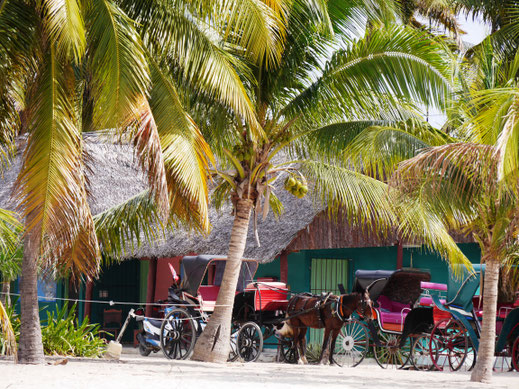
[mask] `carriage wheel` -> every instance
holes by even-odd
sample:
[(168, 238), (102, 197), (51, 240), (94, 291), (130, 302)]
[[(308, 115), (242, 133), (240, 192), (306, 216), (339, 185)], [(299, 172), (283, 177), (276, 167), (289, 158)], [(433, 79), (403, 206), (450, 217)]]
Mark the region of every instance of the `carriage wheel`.
[[(413, 344), (411, 352), (410, 361), (416, 370), (420, 370), (424, 371), (434, 369), (434, 364), (430, 354), (429, 346), (430, 342), (430, 338), (429, 334), (423, 334), (416, 338)], [(437, 348), (434, 344), (432, 349), (437, 350)]]
[(293, 339), (289, 338), (280, 339), (281, 352), (281, 356), (283, 361), (290, 364), (294, 364), (298, 362), (299, 356), (296, 345), (295, 344)]
[(340, 366), (354, 367), (361, 363), (365, 357), (369, 346), (369, 336), (366, 327), (358, 320), (353, 319), (344, 323), (344, 324), (337, 338), (333, 357), (335, 362)]
[(512, 363), (515, 370), (519, 372), (519, 335), (515, 340), (512, 347)]
[(242, 326), (238, 333), (237, 338), (237, 351), (239, 356), (246, 362), (253, 362), (258, 359), (263, 347), (263, 336), (260, 327), (256, 323), (252, 322), (248, 322)]
[(403, 368), (409, 360), (411, 352), (411, 340), (409, 336), (404, 343), (403, 347), (399, 347), (400, 341), (400, 335), (387, 333), (380, 331), (378, 335), (380, 340), (381, 346), (374, 346), (375, 359), (381, 368), (394, 367)]
[(196, 339), (196, 325), (190, 314), (185, 309), (177, 308), (169, 312), (167, 316), (163, 320), (160, 331), (160, 346), (165, 356), (170, 359), (185, 359), (189, 357), (193, 349)]
[(457, 371), (464, 365), (469, 353), (473, 356), (472, 361), (470, 361), (471, 367), (475, 362), (475, 353), (470, 341), (466, 328), (457, 320), (451, 317), (443, 319), (436, 324), (431, 333), (431, 338), (429, 346), (431, 358), (436, 369), (443, 370), (446, 364), (448, 363), (452, 371)]

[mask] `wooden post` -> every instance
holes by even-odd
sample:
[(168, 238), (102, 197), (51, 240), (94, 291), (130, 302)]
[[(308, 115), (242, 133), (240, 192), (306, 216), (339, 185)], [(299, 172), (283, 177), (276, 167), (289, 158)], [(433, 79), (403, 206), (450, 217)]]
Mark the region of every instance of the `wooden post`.
[(397, 254), (396, 269), (402, 269), (403, 265), (403, 245), (401, 240), (397, 241)]
[[(92, 300), (93, 294), (93, 281), (89, 280), (86, 284), (85, 296), (85, 300)], [(91, 311), (92, 303), (88, 301), (86, 301), (84, 307), (84, 318), (88, 317), (90, 320), (91, 316)]]
[(147, 293), (146, 302), (148, 305), (146, 305), (145, 314), (147, 317), (151, 317), (152, 313), (152, 305), (149, 304), (154, 302), (156, 284), (157, 262), (157, 258), (149, 258), (149, 263), (147, 283)]
[(287, 283), (288, 281), (288, 252), (286, 251), (282, 251), (280, 255), (280, 281)]

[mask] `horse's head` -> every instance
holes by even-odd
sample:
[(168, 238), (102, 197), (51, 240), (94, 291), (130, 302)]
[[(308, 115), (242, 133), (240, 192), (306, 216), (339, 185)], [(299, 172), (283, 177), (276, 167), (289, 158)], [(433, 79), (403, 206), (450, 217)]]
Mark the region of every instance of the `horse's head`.
[(357, 308), (357, 311), (361, 317), (367, 320), (371, 320), (373, 319), (372, 308), (372, 301), (369, 294), (368, 290), (365, 290), (363, 294), (360, 297), (359, 304)]
[[(275, 325), (275, 332), (278, 336), (286, 338), (292, 338), (294, 334), (293, 333), (293, 329), (292, 327), (287, 320), (282, 322)], [(287, 317), (288, 319), (288, 314)]]

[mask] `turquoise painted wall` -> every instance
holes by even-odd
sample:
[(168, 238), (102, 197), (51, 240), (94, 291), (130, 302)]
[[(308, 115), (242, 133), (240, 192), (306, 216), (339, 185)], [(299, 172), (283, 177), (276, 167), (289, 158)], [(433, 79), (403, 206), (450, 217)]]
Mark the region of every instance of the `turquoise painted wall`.
[[(351, 290), (355, 271), (359, 269), (373, 270), (380, 269), (391, 270), (396, 268), (397, 249), (395, 245), (389, 247), (355, 248), (317, 250), (304, 250), (297, 253), (293, 253), (288, 256), (288, 282), (290, 289), (294, 292), (310, 291), (311, 258), (333, 258), (350, 260), (350, 267), (349, 278), (345, 283), (347, 290)], [(448, 266), (437, 254), (421, 248), (403, 248), (403, 266), (418, 268), (430, 271), (433, 282), (441, 282), (446, 283), (448, 276)], [(274, 276), (280, 278), (280, 261), (277, 257), (275, 260), (267, 264), (260, 265), (257, 272), (257, 276)], [(472, 263), (480, 263), (480, 253), (479, 246), (474, 243), (458, 245)]]

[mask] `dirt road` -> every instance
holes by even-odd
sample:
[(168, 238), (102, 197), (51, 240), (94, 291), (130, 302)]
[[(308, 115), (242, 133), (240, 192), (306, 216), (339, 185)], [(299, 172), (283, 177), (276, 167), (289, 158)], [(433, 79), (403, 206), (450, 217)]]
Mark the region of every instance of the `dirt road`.
[(519, 373), (515, 372), (496, 374), (492, 385), (475, 384), (469, 381), (469, 373), (423, 372), (399, 370), (384, 370), (369, 361), (355, 368), (344, 368), (312, 365), (308, 366), (260, 362), (247, 364), (236, 362), (222, 365), (201, 363), (189, 361), (170, 361), (158, 355), (154, 357), (143, 357), (133, 354), (123, 354), (121, 361), (117, 362), (103, 361), (84, 361), (70, 360), (64, 365), (31, 366), (17, 365), (5, 360), (0, 361), (0, 388), (12, 389), (25, 388), (53, 388), (80, 389), (87, 388), (164, 389), (231, 388), (244, 389), (267, 388), (305, 388), (310, 389), (333, 388), (372, 388), (405, 389), (429, 388), (433, 389), (454, 388), (519, 388)]

